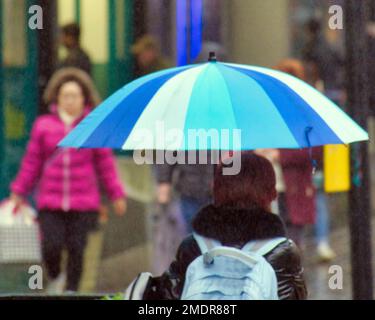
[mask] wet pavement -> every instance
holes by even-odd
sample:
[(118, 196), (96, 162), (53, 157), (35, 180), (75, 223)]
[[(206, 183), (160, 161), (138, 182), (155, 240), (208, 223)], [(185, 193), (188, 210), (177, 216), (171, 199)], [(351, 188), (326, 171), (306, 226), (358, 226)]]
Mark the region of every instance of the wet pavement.
[[(317, 258), (315, 245), (311, 236), (307, 241), (303, 256), (303, 263), (305, 270), (305, 277), (309, 295), (307, 299), (316, 300), (338, 300), (351, 299), (351, 279), (350, 256), (350, 240), (348, 228), (344, 225), (331, 233), (331, 245), (337, 255), (335, 259), (328, 263), (320, 263)], [(97, 283), (98, 285), (97, 290), (101, 292), (119, 292), (136, 276), (138, 272), (146, 270), (141, 267), (147, 268), (149, 261), (146, 256), (151, 255), (151, 243), (145, 246), (135, 247), (128, 251), (117, 255), (102, 262)], [(334, 275), (329, 273), (330, 266), (338, 266), (342, 268), (343, 281), (342, 282), (342, 289), (331, 289), (329, 286), (329, 279)], [(373, 225), (373, 234), (375, 230), (375, 219)], [(373, 249), (375, 246), (375, 242), (373, 242)], [(123, 272), (126, 265), (126, 272)]]
[[(351, 280), (350, 251), (350, 236), (348, 227), (344, 226), (339, 228), (332, 232), (331, 237), (331, 245), (337, 255), (335, 259), (328, 263), (318, 263), (315, 251), (315, 246), (312, 240), (309, 240), (305, 250), (304, 256), (305, 276), (309, 294), (308, 298), (314, 300), (335, 300), (352, 299), (352, 295), (351, 291), (352, 285)], [(342, 268), (342, 289), (330, 289), (329, 284), (329, 280), (334, 274), (329, 272), (331, 265), (335, 269), (337, 265)], [(374, 235), (375, 227), (375, 219), (373, 219), (372, 228), (372, 232)], [(375, 242), (372, 240), (372, 247), (375, 248)], [(374, 269), (373, 274), (375, 274), (375, 267)], [(373, 279), (374, 285), (375, 289), (375, 283)], [(373, 262), (373, 268), (375, 265)]]
[[(137, 274), (142, 271), (150, 270), (150, 260), (152, 249), (151, 242), (140, 243), (125, 250), (102, 258), (98, 257), (98, 250), (103, 244), (101, 231), (91, 235), (89, 246), (86, 255), (85, 269), (81, 285), (80, 294), (99, 293), (110, 293), (123, 292), (126, 287)], [(311, 234), (307, 239), (303, 255), (303, 263), (305, 270), (305, 277), (309, 294), (308, 299), (336, 300), (351, 299), (351, 279), (350, 256), (350, 236), (346, 221), (342, 221), (340, 226), (336, 226), (331, 234), (331, 245), (338, 256), (329, 263), (318, 263), (317, 258), (315, 245)], [(26, 290), (27, 277), (28, 275), (25, 266), (12, 267), (10, 271), (2, 268), (2, 275), (8, 282), (8, 289), (12, 288), (14, 293), (32, 293)], [(331, 289), (329, 286), (329, 279), (333, 276), (329, 272), (330, 266), (338, 266), (342, 267), (343, 281), (342, 289)], [(375, 219), (373, 219), (372, 230), (375, 234)], [(4, 291), (0, 290), (0, 293), (9, 293), (9, 290)], [(375, 248), (375, 243), (373, 240), (373, 248)], [(15, 288), (17, 283), (20, 288)], [(342, 220), (341, 216), (338, 220)]]

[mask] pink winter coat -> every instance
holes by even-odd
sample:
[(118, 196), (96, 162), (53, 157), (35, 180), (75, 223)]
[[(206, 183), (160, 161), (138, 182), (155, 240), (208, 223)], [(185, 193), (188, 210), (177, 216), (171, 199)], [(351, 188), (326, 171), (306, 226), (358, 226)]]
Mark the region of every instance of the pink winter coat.
[[(126, 196), (116, 171), (114, 159), (110, 149), (86, 149), (56, 148), (58, 143), (81, 119), (77, 121), (71, 126), (66, 125), (55, 111), (50, 114), (39, 116), (33, 126), (30, 139), (18, 175), (12, 183), (10, 188), (12, 192), (25, 196), (36, 189), (35, 199), (38, 210), (43, 209), (70, 211), (93, 211), (98, 210), (100, 203), (99, 181), (110, 200), (114, 200)], [(85, 115), (90, 109), (85, 108)]]

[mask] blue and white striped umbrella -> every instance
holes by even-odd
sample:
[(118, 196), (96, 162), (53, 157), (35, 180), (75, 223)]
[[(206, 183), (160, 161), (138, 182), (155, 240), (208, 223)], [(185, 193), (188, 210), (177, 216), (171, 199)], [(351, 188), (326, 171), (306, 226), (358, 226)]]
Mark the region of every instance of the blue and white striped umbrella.
[[(215, 149), (242, 150), (249, 150), (261, 148), (301, 148), (329, 144), (346, 144), (357, 141), (368, 140), (368, 134), (335, 104), (311, 86), (288, 74), (267, 68), (211, 61), (206, 63), (173, 68), (154, 73), (135, 80), (117, 91), (91, 112), (59, 145), (65, 147), (89, 148), (100, 147), (129, 150), (139, 149), (162, 150)], [(223, 147), (224, 136), (220, 136), (221, 141), (213, 139), (192, 148), (188, 137), (193, 131), (202, 134), (213, 131), (230, 133), (229, 144)], [(240, 144), (236, 143), (234, 132), (240, 132)]]

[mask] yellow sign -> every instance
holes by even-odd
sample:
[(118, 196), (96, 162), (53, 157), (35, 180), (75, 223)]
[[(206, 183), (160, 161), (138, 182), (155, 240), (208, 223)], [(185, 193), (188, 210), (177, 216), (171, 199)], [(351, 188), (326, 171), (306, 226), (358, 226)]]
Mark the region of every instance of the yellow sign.
[(324, 188), (326, 192), (347, 192), (350, 188), (350, 150), (348, 145), (325, 145), (324, 148)]

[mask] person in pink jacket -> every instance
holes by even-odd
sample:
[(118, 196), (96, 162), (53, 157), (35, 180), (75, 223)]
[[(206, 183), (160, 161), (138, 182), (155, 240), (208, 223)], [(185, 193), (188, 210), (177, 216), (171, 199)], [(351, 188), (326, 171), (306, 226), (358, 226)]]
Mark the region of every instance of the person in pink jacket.
[(122, 216), (126, 210), (126, 195), (117, 173), (113, 156), (110, 149), (84, 149), (62, 148), (57, 147), (58, 142), (89, 113), (92, 107), (96, 106), (99, 102), (98, 94), (89, 76), (84, 72), (75, 68), (65, 68), (55, 73), (51, 79), (44, 94), (44, 99), (50, 106), (50, 113), (38, 117), (33, 126), (30, 139), (17, 176), (11, 184), (11, 199), (19, 204), (29, 195), (33, 192), (37, 208), (42, 234), (42, 246), (43, 258), (50, 280), (49, 284), (50, 292), (58, 293), (62, 291), (61, 284), (65, 281), (60, 269), (62, 251), (65, 246), (68, 253), (66, 290), (72, 292), (77, 291), (82, 271), (83, 255), (86, 244), (87, 234), (92, 224), (97, 218), (101, 201), (100, 184), (113, 204), (115, 213)]

